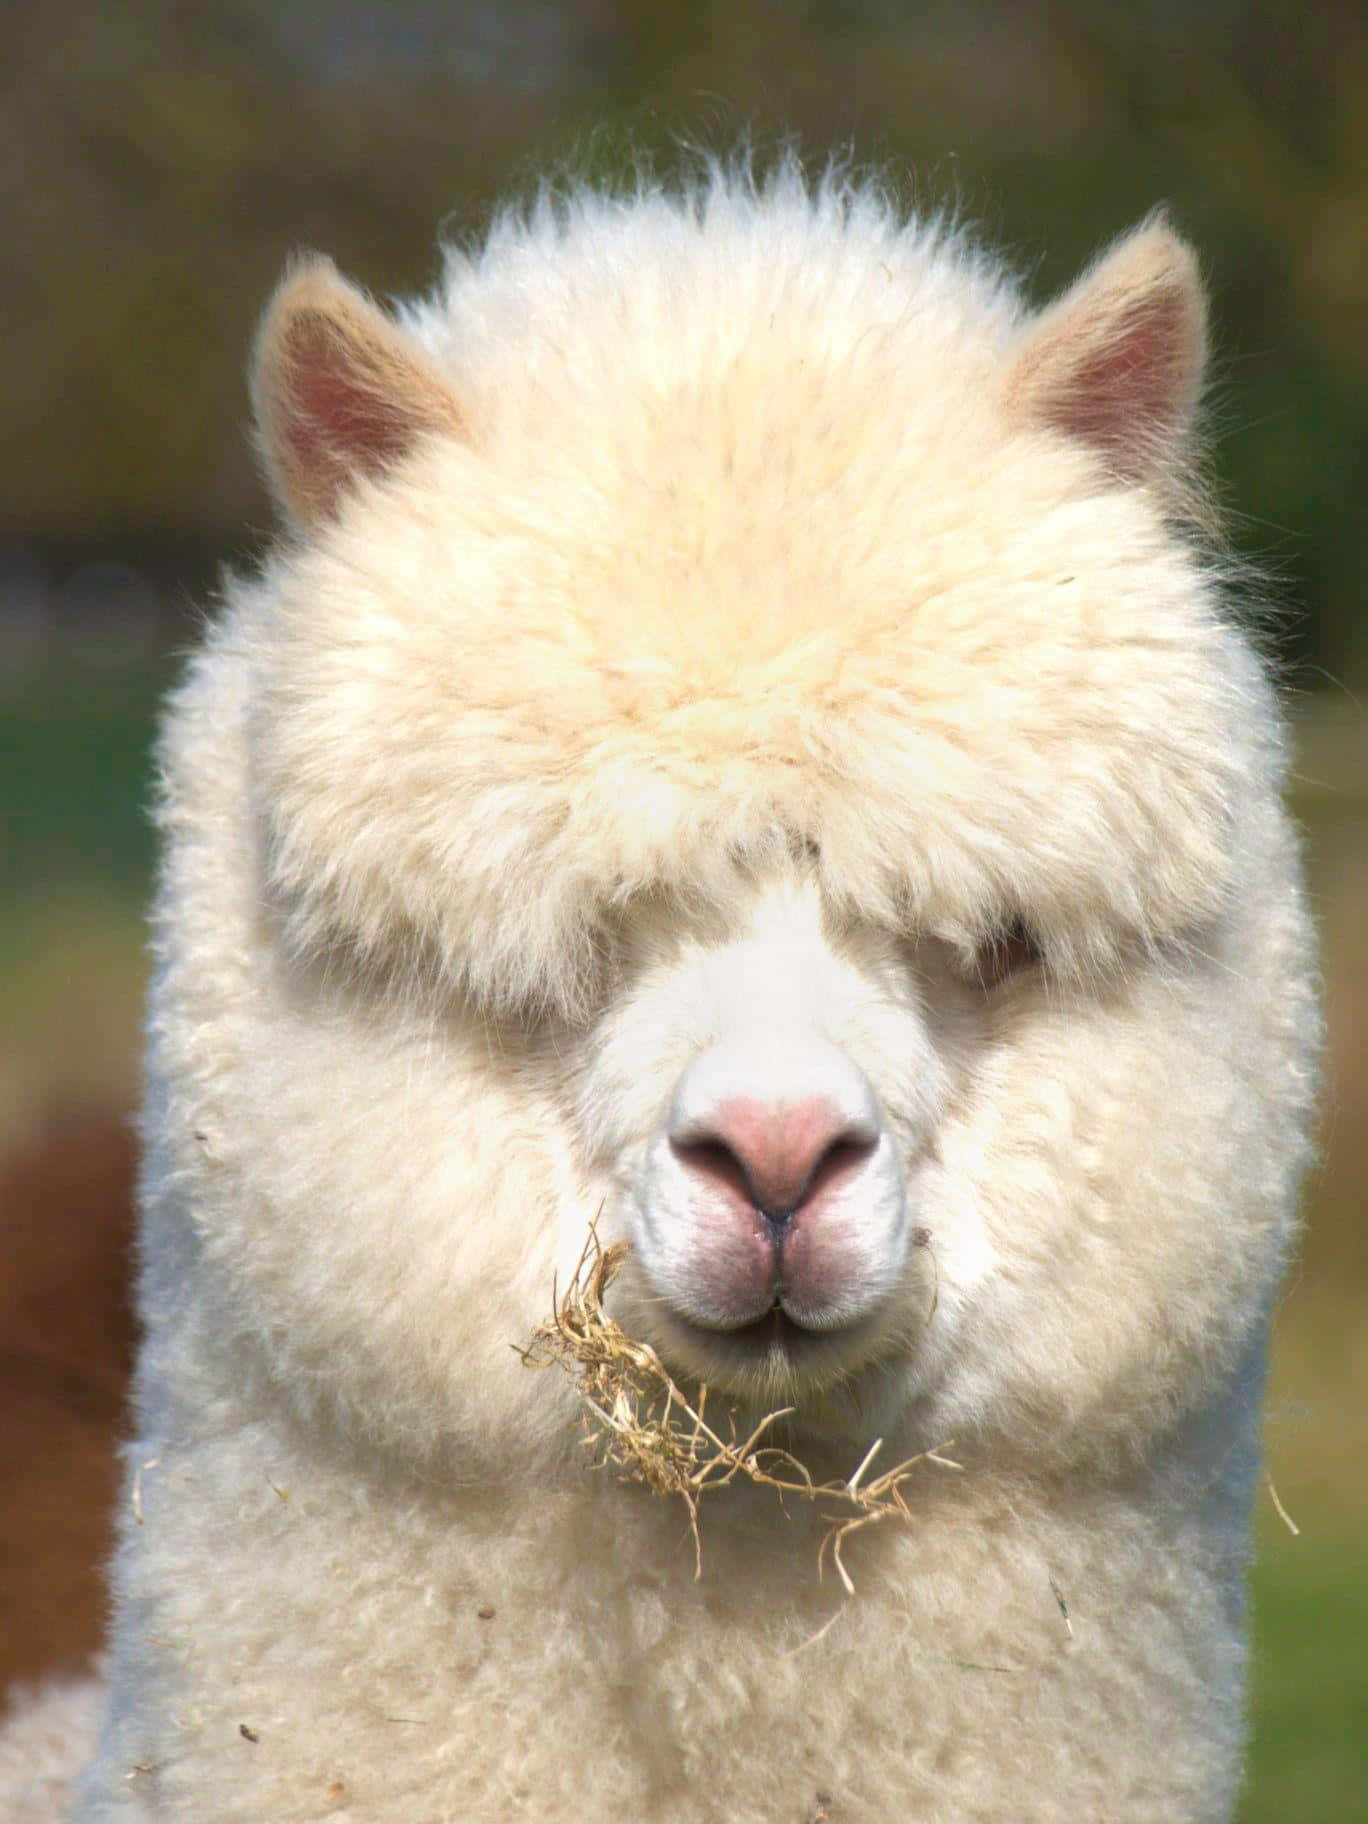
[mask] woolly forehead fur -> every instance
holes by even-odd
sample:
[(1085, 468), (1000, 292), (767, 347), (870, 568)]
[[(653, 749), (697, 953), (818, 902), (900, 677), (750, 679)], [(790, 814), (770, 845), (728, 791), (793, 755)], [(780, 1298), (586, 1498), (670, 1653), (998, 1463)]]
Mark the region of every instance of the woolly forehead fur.
[(641, 893), (723, 902), (747, 876), (805, 854), (840, 914), (971, 945), (1000, 921), (1024, 917), (1059, 969), (1103, 965), (1129, 942), (1160, 943), (1217, 915), (1230, 886), (1241, 799), (1265, 785), (1263, 686), (1242, 644), (1224, 625), (1190, 537), (1169, 523), (1157, 490), (1114, 480), (1093, 450), (1011, 410), (1017, 351), (1031, 323), (1009, 284), (956, 236), (900, 217), (877, 193), (805, 184), (790, 171), (760, 189), (721, 176), (700, 193), (615, 200), (587, 193), (496, 224), (480, 254), (452, 256), (441, 293), (401, 319), (429, 366), (447, 379), (468, 434), (426, 437), (400, 463), (350, 489), (335, 519), (278, 556), (255, 598), (254, 783), (274, 887), (297, 942), (345, 939), (371, 954), (434, 957), (484, 1001), (582, 1011), (610, 922)]

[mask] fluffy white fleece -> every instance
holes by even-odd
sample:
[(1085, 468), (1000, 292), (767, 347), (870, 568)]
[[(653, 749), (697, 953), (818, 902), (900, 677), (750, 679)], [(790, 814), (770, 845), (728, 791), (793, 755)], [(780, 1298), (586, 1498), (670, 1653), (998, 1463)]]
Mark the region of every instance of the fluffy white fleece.
[[(1040, 317), (963, 238), (903, 217), (877, 190), (782, 172), (763, 184), (722, 172), (693, 190), (549, 199), (450, 259), (439, 295), (391, 320), (316, 260), (288, 277), (263, 327), (254, 380), (264, 454), (292, 529), (258, 579), (236, 581), (168, 716), (147, 1105), (142, 1360), (115, 1590), (111, 1694), (78, 1819), (775, 1821), (1224, 1820), (1234, 1807), (1242, 1735), (1243, 1589), (1266, 1328), (1305, 1156), (1317, 1021), (1275, 703), (1202, 546), (1189, 451), (1204, 315), (1193, 258), (1161, 220), (1143, 225)], [(701, 1581), (679, 1509), (595, 1471), (573, 1437), (571, 1392), (516, 1357), (600, 1207), (605, 1238), (641, 1240), (651, 1219), (648, 1158), (679, 1075), (718, 1037), (720, 969), (740, 996), (780, 917), (793, 997), (872, 1085), (920, 1249), (910, 1250), (878, 1348), (837, 1338), (821, 1374), (790, 1373), (795, 1447), (836, 1473), (953, 1438), (963, 1472), (930, 1471), (909, 1490), (913, 1518), (852, 1540), (853, 1599), (815, 1575), (821, 1516), (736, 1487), (705, 1508)], [(712, 1372), (706, 1331), (683, 1342), (638, 1246), (616, 1309), (686, 1372)], [(739, 1403), (762, 1390), (717, 1356)], [(844, 970), (859, 992), (819, 999)]]

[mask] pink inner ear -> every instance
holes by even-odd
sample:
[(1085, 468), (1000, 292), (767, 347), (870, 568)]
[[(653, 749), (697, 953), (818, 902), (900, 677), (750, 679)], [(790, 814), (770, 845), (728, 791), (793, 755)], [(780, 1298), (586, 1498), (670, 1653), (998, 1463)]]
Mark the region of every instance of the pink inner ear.
[(1185, 402), (1184, 326), (1182, 301), (1169, 293), (1144, 300), (1103, 345), (1086, 351), (1061, 376), (1059, 385), (1042, 400), (1042, 416), (1055, 427), (1109, 454), (1124, 468), (1145, 466), (1143, 454), (1155, 437), (1175, 430)]
[(282, 431), (292, 466), (308, 494), (329, 493), (346, 474), (370, 472), (403, 453), (420, 427), (402, 404), (384, 395), (381, 376), (368, 369), (353, 348), (319, 317), (306, 317), (290, 327)]

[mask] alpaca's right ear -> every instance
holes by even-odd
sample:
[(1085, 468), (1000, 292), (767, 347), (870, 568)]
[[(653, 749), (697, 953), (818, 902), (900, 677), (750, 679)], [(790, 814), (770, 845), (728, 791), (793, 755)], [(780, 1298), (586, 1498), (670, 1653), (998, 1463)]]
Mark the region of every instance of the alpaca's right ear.
[(251, 390), (259, 446), (269, 482), (286, 517), (302, 531), (331, 514), (349, 482), (398, 461), (419, 439), (432, 434), (464, 434), (462, 415), (448, 384), (418, 345), (324, 257), (308, 255), (286, 274), (266, 311), (256, 341), (251, 368)]

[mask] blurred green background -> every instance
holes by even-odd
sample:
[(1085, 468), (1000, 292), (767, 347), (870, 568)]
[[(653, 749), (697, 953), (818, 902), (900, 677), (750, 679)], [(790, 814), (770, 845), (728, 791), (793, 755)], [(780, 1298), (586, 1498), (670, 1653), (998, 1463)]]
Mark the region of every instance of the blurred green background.
[(211, 602), (217, 563), (249, 559), (269, 534), (270, 515), (250, 457), (242, 372), (256, 313), (292, 248), (322, 247), (381, 296), (417, 290), (436, 276), (436, 236), (476, 231), (493, 199), (559, 161), (610, 172), (642, 146), (665, 164), (696, 143), (725, 150), (747, 133), (763, 153), (791, 134), (817, 158), (834, 145), (881, 165), (920, 206), (952, 205), (1048, 296), (1100, 245), (1162, 199), (1203, 252), (1217, 327), (1213, 424), (1232, 538), (1268, 579), (1256, 621), (1284, 676), (1299, 741), (1295, 791), (1323, 936), (1331, 1028), (1323, 1162), (1310, 1189), (1308, 1236), (1282, 1306), (1268, 1424), (1269, 1465), (1298, 1536), (1263, 1501), (1255, 1598), (1254, 1748), (1242, 1824), (1368, 1816), (1365, 1702), (1368, 1317), (1360, 1204), (1368, 1159), (1368, 611), (1368, 547), (1362, 535), (1368, 441), (1368, 18), (1361, 4), (1140, 0), (1125, 8), (1050, 3), (925, 5), (888, 0), (746, 0), (668, 5), (642, 0), (400, 0), (383, 7), (315, 0), (203, 5), (11, 2), (0, 14), (0, 861), (0, 1159), (57, 1110), (133, 1102), (151, 840), (142, 812), (155, 701)]

